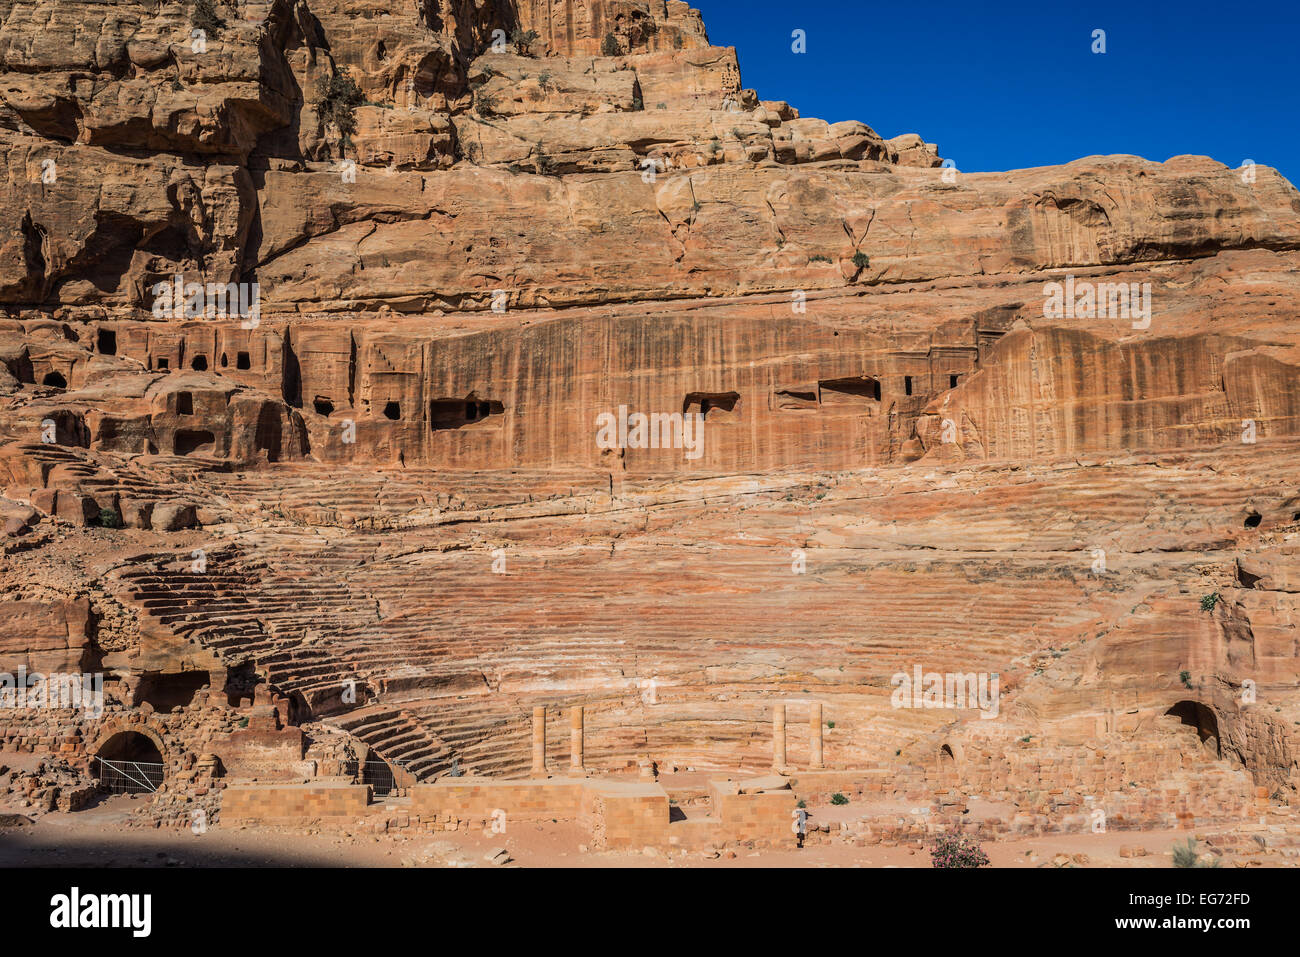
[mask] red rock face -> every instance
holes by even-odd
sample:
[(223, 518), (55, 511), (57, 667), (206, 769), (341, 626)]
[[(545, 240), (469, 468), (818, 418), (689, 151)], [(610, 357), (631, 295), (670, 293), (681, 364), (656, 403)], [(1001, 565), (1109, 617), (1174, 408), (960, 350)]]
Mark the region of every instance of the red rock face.
[[(216, 25), (192, 4), (0, 2), (0, 476), (4, 529), (0, 599), (16, 612), (0, 640), (3, 661), (105, 669), (108, 693), (155, 734), (177, 770), (289, 766), (334, 774), (376, 755), (423, 779), (459, 770), (509, 776), (529, 774), (531, 708), (586, 706), (587, 767), (769, 768), (773, 706), (786, 704), (792, 728), (820, 704), (828, 721), (823, 761), (858, 789), (914, 802), (944, 787), (1010, 802), (1004, 829), (1060, 829), (1100, 803), (1139, 825), (1241, 818), (1261, 801), (1285, 817), (1294, 786), (1300, 419), (1300, 193), (1270, 168), (1229, 169), (1204, 157), (1093, 156), (1059, 167), (973, 175), (941, 167), (938, 148), (914, 134), (885, 140), (862, 122), (826, 123), (743, 88), (734, 49), (711, 46), (699, 12), (680, 2), (248, 2), (216, 7)], [(914, 670), (999, 678), (998, 714), (896, 706), (893, 679)], [(93, 718), (25, 715), (5, 732), (9, 747), (58, 738), (84, 760), (101, 736)], [(789, 766), (815, 764), (810, 745), (791, 734)], [(557, 732), (547, 760), (568, 760)]]

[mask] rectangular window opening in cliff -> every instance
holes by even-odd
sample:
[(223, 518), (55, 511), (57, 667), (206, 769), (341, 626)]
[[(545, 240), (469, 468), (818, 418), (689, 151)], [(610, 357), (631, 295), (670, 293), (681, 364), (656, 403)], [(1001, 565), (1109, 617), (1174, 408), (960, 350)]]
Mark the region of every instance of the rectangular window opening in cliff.
[(115, 330), (100, 328), (97, 333), (97, 351), (102, 355), (116, 355), (117, 349), (117, 339)]
[(904, 377), (904, 383), (905, 395), (909, 396), (913, 395), (913, 377), (909, 375)]
[(504, 404), (494, 400), (482, 400), (472, 395), (464, 399), (432, 399), (429, 404), (429, 416), (430, 428), (434, 431), (459, 428), (484, 421), (492, 417), (504, 414)]
[(856, 406), (865, 406), (870, 403), (880, 403), (882, 395), (881, 386), (878, 380), (869, 376), (859, 376), (819, 381), (819, 386), (821, 402), (825, 405), (845, 407)]
[(193, 415), (193, 397), (191, 392), (180, 392), (176, 394), (176, 415)]
[(955, 373), (949, 375), (949, 388), (955, 388), (958, 386), (960, 379), (960, 375)]
[(733, 392), (690, 392), (684, 397), (682, 411), (683, 415), (692, 414), (701, 414), (707, 422), (723, 419), (738, 417), (740, 412), (740, 393)]
[(774, 407), (779, 411), (811, 411), (816, 409), (819, 404), (817, 389), (815, 386), (805, 386), (801, 385), (778, 389), (774, 392)]
[(247, 370), (251, 369), (250, 353), (241, 351), (237, 353), (236, 368), (240, 370)]
[(150, 368), (156, 371), (167, 371), (169, 368), (169, 360), (165, 357), (159, 357), (152, 361), (150, 367)]

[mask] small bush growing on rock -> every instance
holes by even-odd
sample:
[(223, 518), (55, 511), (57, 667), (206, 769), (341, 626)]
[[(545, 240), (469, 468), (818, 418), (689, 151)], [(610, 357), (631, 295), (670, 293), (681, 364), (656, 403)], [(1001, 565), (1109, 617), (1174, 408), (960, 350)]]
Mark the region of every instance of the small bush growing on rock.
[(621, 55), (621, 48), (617, 38), (613, 33), (607, 33), (602, 43), (601, 51), (603, 56), (617, 56)]
[(838, 791), (831, 796), (831, 804), (836, 806), (847, 805), (849, 802), (848, 798), (843, 794)]
[(865, 254), (859, 251), (854, 254), (852, 261), (855, 267), (859, 269), (866, 268), (869, 264), (869, 257)]
[(975, 839), (956, 833), (938, 835), (931, 845), (932, 866), (936, 868), (976, 868), (990, 865), (989, 859)]
[(121, 520), (117, 512), (110, 508), (101, 508), (99, 515), (99, 523), (101, 527), (108, 528), (117, 528), (121, 527)]
[(539, 38), (539, 34), (534, 30), (524, 31), (517, 28), (510, 33), (509, 39), (512, 44), (520, 55), (529, 55), (531, 44)]
[(1219, 601), (1221, 596), (1216, 591), (1202, 597), (1200, 601), (1200, 606), (1203, 611), (1212, 611)]
[(216, 38), (225, 24), (218, 14), (213, 0), (196, 0), (194, 10), (191, 16), (191, 23), (193, 27), (203, 30), (207, 36)]
[(328, 123), (333, 123), (339, 130), (344, 142), (349, 142), (352, 134), (356, 131), (355, 108), (364, 101), (364, 96), (347, 69), (331, 73), (327, 78), (322, 78), (318, 90), (320, 102), (319, 107), (320, 116)]
[(1179, 678), (1185, 686), (1190, 689), (1194, 686), (1190, 681), (1190, 672), (1185, 670), (1179, 673)]

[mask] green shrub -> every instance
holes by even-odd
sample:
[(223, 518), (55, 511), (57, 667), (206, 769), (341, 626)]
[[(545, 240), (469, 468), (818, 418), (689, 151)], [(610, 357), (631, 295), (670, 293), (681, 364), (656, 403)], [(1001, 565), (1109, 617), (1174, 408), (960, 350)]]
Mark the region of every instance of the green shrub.
[(1212, 858), (1207, 862), (1203, 862), (1195, 838), (1189, 838), (1183, 843), (1175, 842), (1172, 850), (1173, 866), (1177, 868), (1216, 868), (1221, 867), (1221, 862), (1216, 858)]
[(838, 791), (831, 796), (831, 804), (836, 806), (847, 805), (849, 802), (848, 798), (843, 794)]
[(319, 103), (319, 112), (322, 119), (337, 126), (345, 143), (350, 141), (350, 137), (356, 131), (355, 108), (364, 101), (364, 97), (348, 70), (334, 71), (327, 77), (322, 78), (318, 87)]
[(1186, 688), (1190, 689), (1194, 687), (1190, 681), (1190, 672), (1185, 670), (1184, 670), (1179, 673), (1179, 678)]
[(865, 268), (869, 265), (869, 257), (865, 254), (859, 251), (854, 254), (852, 261), (855, 267), (859, 270)]
[(538, 31), (532, 30), (524, 31), (516, 27), (510, 34), (509, 37), (510, 42), (514, 45), (518, 53), (522, 55), (529, 55), (529, 49), (532, 43), (536, 41), (539, 37)]
[(122, 524), (119, 514), (114, 510), (110, 508), (101, 508), (98, 516), (99, 526), (106, 528), (120, 528)]
[(954, 833), (937, 835), (930, 848), (933, 868), (976, 868), (989, 865), (990, 861), (975, 839)]
[(1202, 597), (1200, 601), (1200, 606), (1203, 611), (1212, 611), (1219, 601), (1221, 596), (1217, 592), (1213, 592)]

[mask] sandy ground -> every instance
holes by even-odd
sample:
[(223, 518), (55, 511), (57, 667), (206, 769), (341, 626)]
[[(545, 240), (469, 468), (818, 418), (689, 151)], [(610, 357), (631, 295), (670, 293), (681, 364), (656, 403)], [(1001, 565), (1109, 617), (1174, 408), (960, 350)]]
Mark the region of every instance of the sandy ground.
[[(124, 823), (137, 803), (122, 795), (75, 814), (50, 813), (27, 825), (0, 828), (0, 867), (211, 867), (266, 866), (315, 867), (492, 867), (490, 853), (505, 847), (515, 867), (930, 867), (929, 851), (913, 847), (856, 847), (839, 843), (798, 849), (742, 849), (721, 852), (679, 851), (585, 852), (581, 849), (590, 836), (576, 824), (516, 824), (505, 834), (389, 835), (357, 834), (323, 831), (213, 826), (200, 836), (187, 831), (127, 827)], [(1048, 867), (1062, 853), (1072, 858), (1075, 867), (1169, 867), (1171, 845), (1188, 837), (1187, 831), (1169, 831), (1069, 834), (984, 844), (993, 867)], [(1118, 855), (1121, 844), (1146, 846), (1150, 856), (1124, 859)], [(841, 808), (813, 809), (815, 818), (828, 819)], [(1272, 856), (1261, 862), (1273, 866), (1292, 865), (1293, 861)]]

